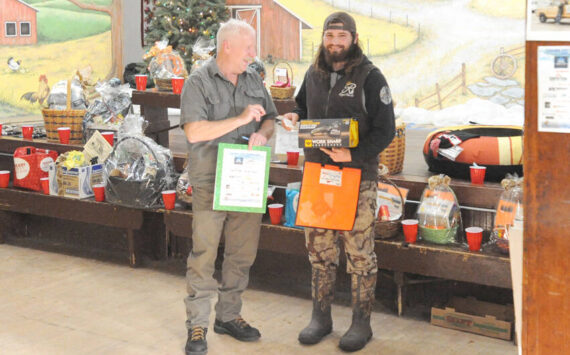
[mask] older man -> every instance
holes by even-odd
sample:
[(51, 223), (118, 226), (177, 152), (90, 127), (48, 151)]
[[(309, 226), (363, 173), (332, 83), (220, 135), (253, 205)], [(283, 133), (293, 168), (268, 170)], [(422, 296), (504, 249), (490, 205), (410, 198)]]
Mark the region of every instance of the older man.
[[(241, 341), (256, 341), (260, 336), (259, 331), (248, 324), (241, 316), (241, 295), (248, 284), (250, 268), (256, 256), (262, 214), (216, 211), (212, 211), (218, 144), (222, 142), (231, 143), (246, 143), (245, 136), (250, 147), (265, 144), (273, 132), (276, 109), (258, 74), (248, 66), (256, 55), (256, 40), (254, 28), (242, 21), (231, 20), (221, 25), (217, 35), (217, 56), (191, 74), (185, 85), (181, 99), (181, 124), (188, 140), (190, 173), (190, 180), (193, 186), (193, 220), (192, 249), (187, 260), (187, 295), (186, 299), (188, 338), (185, 350), (187, 355), (205, 354), (207, 350), (206, 336), (210, 312), (210, 300), (217, 291), (218, 301), (215, 307), (216, 317), (214, 327), (215, 333), (228, 334)], [(223, 233), (225, 239), (221, 286), (213, 277), (220, 238)]]

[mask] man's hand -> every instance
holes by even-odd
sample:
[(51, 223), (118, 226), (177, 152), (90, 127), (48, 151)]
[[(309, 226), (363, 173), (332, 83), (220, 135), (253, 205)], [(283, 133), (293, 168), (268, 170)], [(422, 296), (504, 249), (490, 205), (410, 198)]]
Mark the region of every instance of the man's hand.
[(244, 110), (238, 117), (242, 122), (242, 126), (252, 121), (253, 120), (260, 122), (262, 116), (266, 114), (265, 110), (261, 105), (257, 104), (253, 105), (248, 105)]
[(251, 150), (253, 146), (262, 146), (266, 144), (268, 140), (264, 135), (257, 132), (255, 132), (250, 135), (249, 139), (248, 148), (249, 149)]
[(350, 149), (346, 148), (334, 148), (330, 149), (324, 148), (320, 148), (320, 150), (327, 154), (334, 162), (352, 162)]
[[(293, 127), (295, 127), (296, 124), (299, 120), (299, 115), (296, 113), (291, 112), (284, 114), (283, 117), (291, 121)], [(281, 124), (286, 130), (291, 130), (291, 128), (286, 127), (282, 121)]]

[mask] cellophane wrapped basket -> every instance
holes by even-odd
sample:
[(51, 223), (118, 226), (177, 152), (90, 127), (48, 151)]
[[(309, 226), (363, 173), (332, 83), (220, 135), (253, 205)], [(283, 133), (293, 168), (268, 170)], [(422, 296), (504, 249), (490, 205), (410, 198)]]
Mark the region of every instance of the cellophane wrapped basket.
[[(104, 171), (106, 178), (106, 198), (109, 202), (125, 206), (139, 208), (155, 208), (161, 206), (161, 191), (174, 189), (177, 178), (174, 168), (170, 150), (158, 144), (150, 138), (142, 135), (142, 127), (139, 133), (119, 131), (119, 140), (114, 146), (113, 150), (105, 162)], [(142, 119), (136, 115), (128, 115), (122, 127), (138, 125)]]
[[(379, 196), (378, 217), (375, 223), (375, 231), (376, 239), (387, 239), (395, 237), (401, 231), (401, 222), (404, 216), (404, 207), (405, 201), (400, 190), (387, 176), (389, 172), (387, 167), (380, 164), (378, 173), (379, 189)], [(387, 206), (389, 211), (392, 210), (387, 217), (382, 210), (382, 205)]]
[(396, 129), (395, 136), (393, 140), (388, 147), (383, 150), (379, 155), (379, 163), (387, 167), (391, 175), (399, 173), (403, 170), (403, 166), (405, 154), (405, 132), (406, 126), (403, 121), (397, 120), (396, 123)]
[(431, 176), (428, 180), (428, 186), (424, 189), (418, 209), (417, 214), (419, 225), (419, 236), (426, 241), (438, 244), (444, 244), (459, 243), (458, 231), (461, 231), (461, 215), (458, 201), (453, 191), (449, 186), (451, 180), (448, 176), (442, 175)]
[(506, 178), (502, 180), (501, 184), (504, 189), (499, 200), (496, 211), (493, 230), (490, 236), (490, 243), (498, 248), (501, 253), (509, 254), (509, 240), (510, 230), (515, 223), (515, 219), (522, 220), (523, 210), (523, 178), (508, 174)]
[(42, 109), (42, 113), (47, 137), (48, 141), (55, 142), (59, 142), (58, 128), (63, 127), (69, 127), (71, 131), (69, 144), (83, 144), (83, 120), (87, 110), (85, 109), (73, 109), (72, 106), (72, 80), (68, 80), (66, 86), (66, 108), (64, 109), (48, 108)]

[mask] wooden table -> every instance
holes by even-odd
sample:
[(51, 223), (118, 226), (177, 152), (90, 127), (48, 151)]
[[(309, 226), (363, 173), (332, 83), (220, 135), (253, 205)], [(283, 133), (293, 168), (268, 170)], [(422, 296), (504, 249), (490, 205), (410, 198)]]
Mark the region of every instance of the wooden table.
[[(180, 108), (180, 95), (172, 93), (171, 91), (160, 91), (156, 88), (143, 91), (132, 91), (132, 103), (141, 106), (141, 113), (149, 123), (149, 126), (145, 132), (146, 135), (152, 138), (164, 147), (169, 147), (169, 141), (168, 132), (170, 129), (178, 127), (178, 125), (171, 125), (168, 116), (168, 108)], [(295, 103), (292, 98), (287, 100), (274, 100), (278, 113), (283, 114), (289, 112), (295, 107)]]

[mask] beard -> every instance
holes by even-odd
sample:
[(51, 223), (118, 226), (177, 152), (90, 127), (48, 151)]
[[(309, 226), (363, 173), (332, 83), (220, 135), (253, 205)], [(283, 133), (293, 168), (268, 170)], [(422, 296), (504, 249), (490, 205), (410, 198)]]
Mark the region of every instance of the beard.
[(343, 62), (347, 60), (349, 56), (349, 54), (354, 44), (350, 44), (352, 45), (348, 48), (345, 48), (338, 52), (331, 53), (328, 48), (323, 48), (324, 58), (327, 65), (332, 66), (333, 63)]

